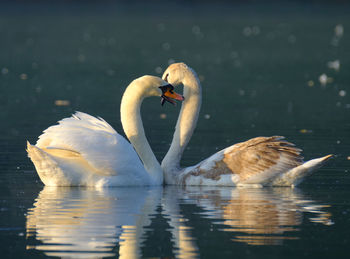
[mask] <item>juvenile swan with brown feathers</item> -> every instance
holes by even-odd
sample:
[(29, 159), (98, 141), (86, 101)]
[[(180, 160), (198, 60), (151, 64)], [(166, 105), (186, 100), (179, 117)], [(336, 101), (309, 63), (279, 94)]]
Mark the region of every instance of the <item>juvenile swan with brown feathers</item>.
[(267, 186), (294, 186), (298, 184), (307, 176), (324, 164), (333, 155), (328, 155), (323, 157), (304, 162), (300, 155), (301, 149), (296, 148), (292, 143), (285, 141), (283, 136), (261, 137), (254, 138), (245, 142), (239, 143), (222, 150), (194, 166), (183, 168), (180, 167), (180, 162), (183, 152), (191, 137), (196, 125), (201, 104), (201, 86), (198, 78), (195, 72), (184, 63), (177, 63), (169, 66), (163, 75), (163, 79), (174, 86), (181, 84), (184, 86), (184, 95), (185, 99), (182, 105), (179, 117), (177, 121), (176, 128), (170, 148), (163, 160), (161, 165), (164, 172), (165, 180), (166, 184), (191, 185), (212, 185), (231, 186), (244, 185)]

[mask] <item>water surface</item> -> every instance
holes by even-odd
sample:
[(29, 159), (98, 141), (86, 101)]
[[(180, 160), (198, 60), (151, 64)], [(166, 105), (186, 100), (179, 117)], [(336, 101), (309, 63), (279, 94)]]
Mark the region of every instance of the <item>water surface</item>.
[(253, 248), (279, 246), (287, 251), (293, 246), (301, 242), (312, 244), (311, 240), (302, 233), (308, 230), (314, 233), (316, 229), (324, 231), (321, 243), (326, 244), (326, 233), (335, 223), (329, 204), (312, 199), (311, 195), (303, 194), (299, 189), (281, 188), (251, 189), (241, 188), (222, 188), (190, 187), (184, 188), (168, 186), (164, 188), (160, 187), (146, 188), (111, 188), (101, 191), (79, 188), (59, 188), (45, 187), (40, 193), (26, 213), (26, 247), (31, 255), (36, 249), (48, 256), (71, 256), (84, 258), (93, 257), (113, 256), (117, 255), (123, 258), (152, 257), (157, 256), (156, 248), (168, 246), (168, 250), (163, 251), (163, 256), (174, 256), (178, 258), (198, 258), (205, 250), (205, 255), (225, 256), (241, 245)]

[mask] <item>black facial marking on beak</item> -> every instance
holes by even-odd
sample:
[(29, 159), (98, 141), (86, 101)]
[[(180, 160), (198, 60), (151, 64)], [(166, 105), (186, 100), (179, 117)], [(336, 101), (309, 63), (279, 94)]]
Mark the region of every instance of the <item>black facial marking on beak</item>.
[(176, 105), (175, 99), (176, 100), (183, 101), (184, 99), (185, 98), (181, 95), (175, 92), (174, 91), (174, 87), (170, 84), (164, 86), (158, 87), (162, 90), (161, 101), (162, 106), (166, 101), (172, 103), (170, 104)]
[(162, 91), (163, 94), (167, 92), (168, 90), (172, 92), (174, 90), (174, 86), (173, 86), (170, 84), (162, 86), (159, 87)]
[(161, 101), (161, 105), (163, 106), (166, 101), (172, 104), (172, 105), (176, 105), (176, 103), (170, 98), (164, 95), (168, 90), (171, 93), (173, 93), (174, 87), (170, 84), (162, 86), (158, 87), (162, 90)]

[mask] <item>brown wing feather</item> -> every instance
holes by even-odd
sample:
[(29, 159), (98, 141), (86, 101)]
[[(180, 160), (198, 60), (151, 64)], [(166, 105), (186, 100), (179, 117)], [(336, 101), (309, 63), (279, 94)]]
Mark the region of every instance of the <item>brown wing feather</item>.
[(230, 152), (225, 153), (223, 161), (225, 163), (232, 173), (239, 174), (241, 182), (253, 176), (266, 171), (274, 167), (277, 173), (286, 171), (299, 165), (302, 163), (303, 159), (300, 155), (301, 150), (297, 148), (291, 143), (284, 140), (284, 137), (278, 136), (274, 136), (270, 137), (259, 137), (251, 139), (245, 142), (240, 143), (234, 146)]
[[(186, 184), (188, 177), (193, 176), (201, 176), (213, 180), (219, 180), (223, 174), (234, 174), (239, 175), (239, 182), (244, 183), (245, 181), (254, 179), (253, 177), (263, 176), (263, 181), (269, 181), (271, 177), (276, 176), (281, 173), (285, 172), (303, 163), (303, 157), (300, 156), (301, 149), (296, 148), (293, 144), (284, 140), (284, 137), (280, 136), (274, 136), (270, 137), (259, 137), (248, 140), (248, 141), (236, 144), (223, 150), (223, 158), (215, 161), (214, 157), (214, 164), (210, 169), (200, 167), (200, 166), (208, 160), (213, 159), (213, 157), (208, 158), (199, 164), (189, 172), (183, 176), (181, 180), (182, 184)], [(265, 177), (262, 173), (266, 173)]]

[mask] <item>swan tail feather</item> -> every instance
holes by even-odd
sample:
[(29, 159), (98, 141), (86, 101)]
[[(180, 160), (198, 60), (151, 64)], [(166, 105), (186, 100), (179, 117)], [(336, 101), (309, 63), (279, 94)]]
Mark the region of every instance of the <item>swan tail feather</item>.
[(43, 183), (48, 186), (65, 186), (69, 185), (69, 180), (64, 176), (63, 172), (53, 157), (45, 151), (34, 145), (31, 145), (27, 140), (27, 149), (28, 157), (31, 159), (40, 178)]
[(296, 186), (302, 182), (305, 178), (324, 165), (330, 159), (335, 156), (331, 154), (323, 157), (310, 160), (294, 168), (279, 176), (274, 179), (271, 185), (274, 186), (287, 186), (292, 187)]

